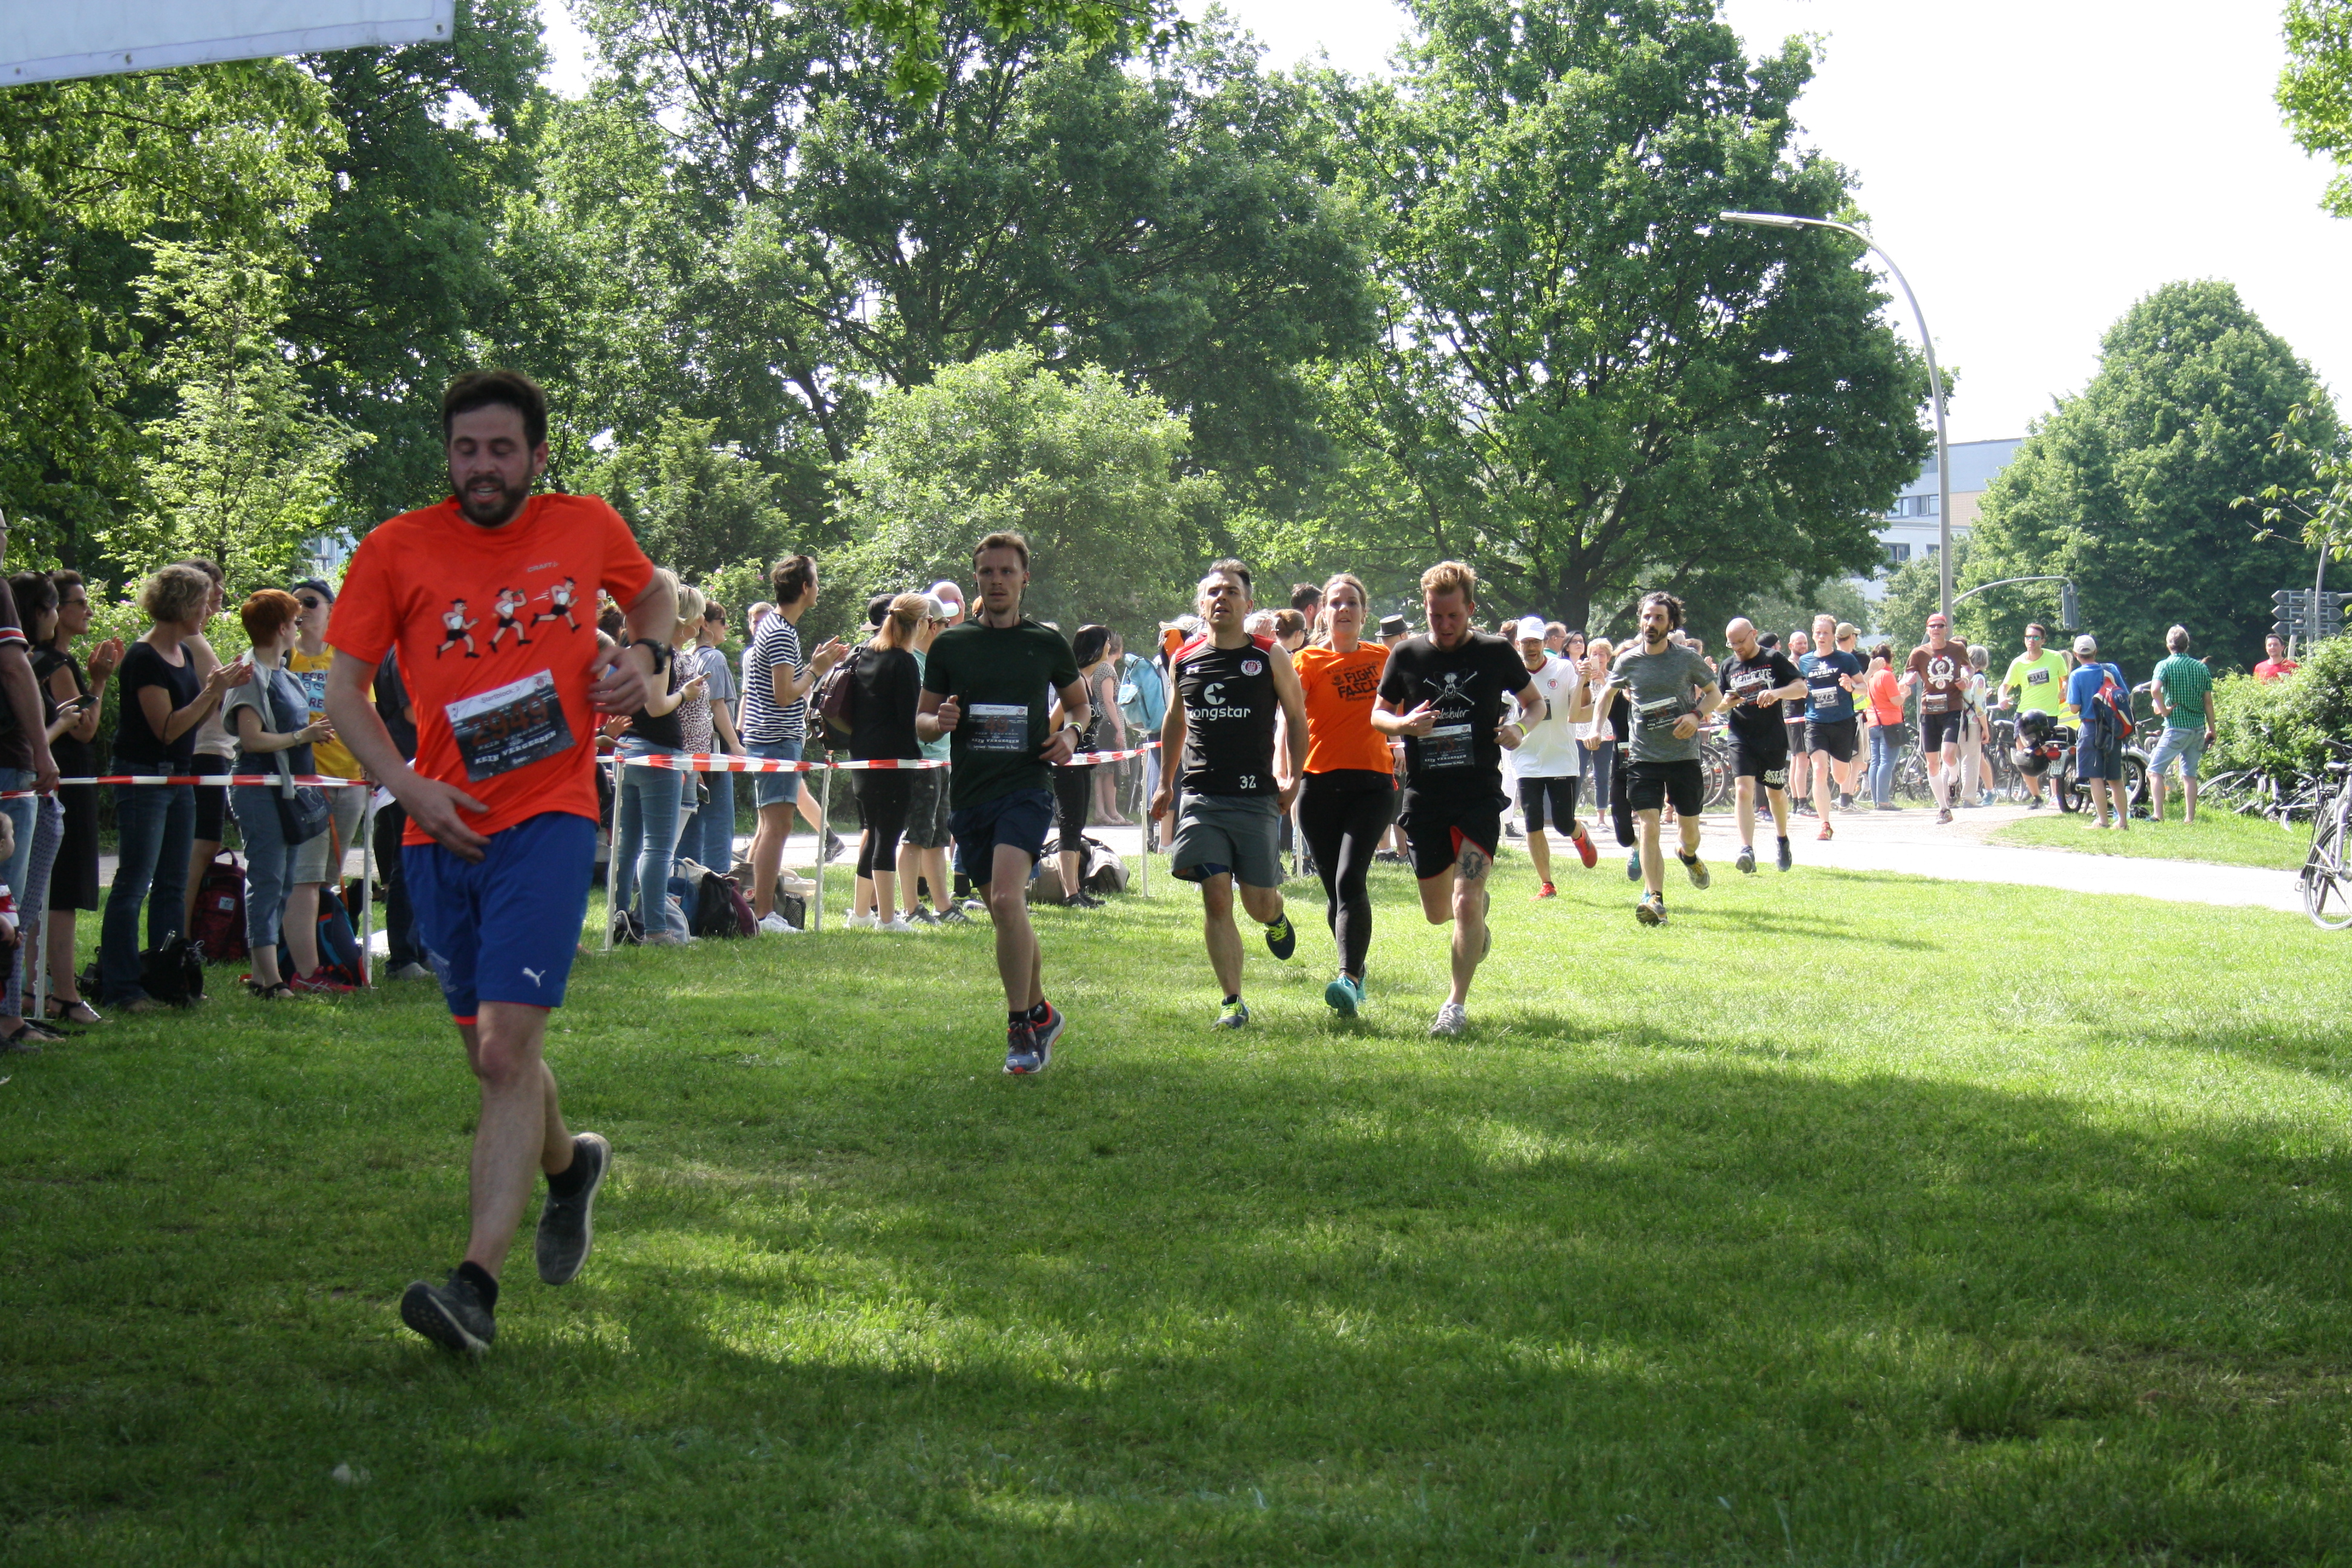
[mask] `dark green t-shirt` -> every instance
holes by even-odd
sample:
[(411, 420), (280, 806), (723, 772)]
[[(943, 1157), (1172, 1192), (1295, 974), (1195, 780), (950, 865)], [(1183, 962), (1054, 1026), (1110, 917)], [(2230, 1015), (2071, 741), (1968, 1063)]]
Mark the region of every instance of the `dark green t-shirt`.
[(951, 734), (950, 805), (960, 809), (1021, 790), (1051, 788), (1050, 769), (1037, 755), (1048, 738), (1047, 725), (1053, 694), (1078, 679), (1079, 673), (1070, 644), (1060, 633), (1025, 616), (1015, 627), (992, 628), (971, 620), (943, 632), (934, 642), (924, 666), (924, 689), (957, 700), (962, 713)]

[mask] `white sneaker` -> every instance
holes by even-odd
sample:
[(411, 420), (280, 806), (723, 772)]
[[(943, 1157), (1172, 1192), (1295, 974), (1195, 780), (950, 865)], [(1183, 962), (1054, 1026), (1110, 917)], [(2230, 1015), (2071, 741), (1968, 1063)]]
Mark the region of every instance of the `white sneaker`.
[(1436, 1037), (1457, 1037), (1463, 1033), (1468, 1023), (1466, 1010), (1462, 1005), (1449, 1002), (1442, 1005), (1429, 1030), (1431, 1036)]
[(800, 929), (790, 924), (780, 912), (772, 910), (769, 914), (761, 918), (758, 923), (757, 929), (760, 933), (765, 935), (790, 934), (800, 934)]
[(844, 921), (845, 929), (876, 929), (878, 923), (878, 917), (872, 913), (862, 914), (852, 913), (845, 916)]
[(913, 933), (921, 929), (902, 918), (895, 918), (889, 921), (877, 925), (874, 929), (880, 932), (899, 933)]

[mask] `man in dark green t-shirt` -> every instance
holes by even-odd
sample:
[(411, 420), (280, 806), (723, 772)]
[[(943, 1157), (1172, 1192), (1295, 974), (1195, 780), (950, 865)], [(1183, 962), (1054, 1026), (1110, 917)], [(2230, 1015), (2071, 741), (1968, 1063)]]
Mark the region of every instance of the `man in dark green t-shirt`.
[[(1026, 888), (1053, 818), (1050, 769), (1067, 761), (1090, 717), (1088, 700), (1070, 646), (1060, 633), (1022, 615), (1021, 600), (1029, 578), (1027, 545), (1018, 533), (1000, 532), (984, 537), (973, 552), (980, 605), (971, 620), (940, 634), (926, 660), (916, 730), (923, 741), (950, 738), (950, 826), (957, 847), (958, 869), (982, 889), (993, 920), (997, 962), (1009, 1011), (1006, 1073), (1026, 1076), (1045, 1069), (1066, 1019), (1044, 999), (1038, 945), (1027, 914)], [(1066, 723), (1048, 736), (1049, 697), (1061, 700)]]

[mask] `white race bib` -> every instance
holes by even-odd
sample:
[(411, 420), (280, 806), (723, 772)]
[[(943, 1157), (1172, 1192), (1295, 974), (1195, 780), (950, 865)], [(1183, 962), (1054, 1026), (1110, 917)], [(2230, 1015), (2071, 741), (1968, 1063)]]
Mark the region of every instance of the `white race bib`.
[(551, 672), (543, 669), (512, 683), (447, 704), (445, 711), (471, 782), (481, 782), (567, 751), (575, 743)]
[(1473, 765), (1472, 725), (1465, 723), (1435, 727), (1420, 743), (1420, 766), (1423, 771), (1454, 768), (1467, 768)]
[(966, 709), (967, 752), (997, 754), (1026, 754), (1032, 750), (1027, 738), (1028, 706), (1024, 704), (974, 704)]

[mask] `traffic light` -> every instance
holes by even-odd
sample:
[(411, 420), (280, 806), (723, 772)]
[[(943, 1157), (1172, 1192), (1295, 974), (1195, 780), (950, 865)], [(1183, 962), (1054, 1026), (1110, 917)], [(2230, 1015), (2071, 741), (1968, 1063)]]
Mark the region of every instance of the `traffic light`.
[(2062, 631), (2069, 635), (2081, 631), (2081, 618), (2079, 603), (2074, 586), (2071, 581), (2062, 582), (2060, 592), (2061, 621)]

